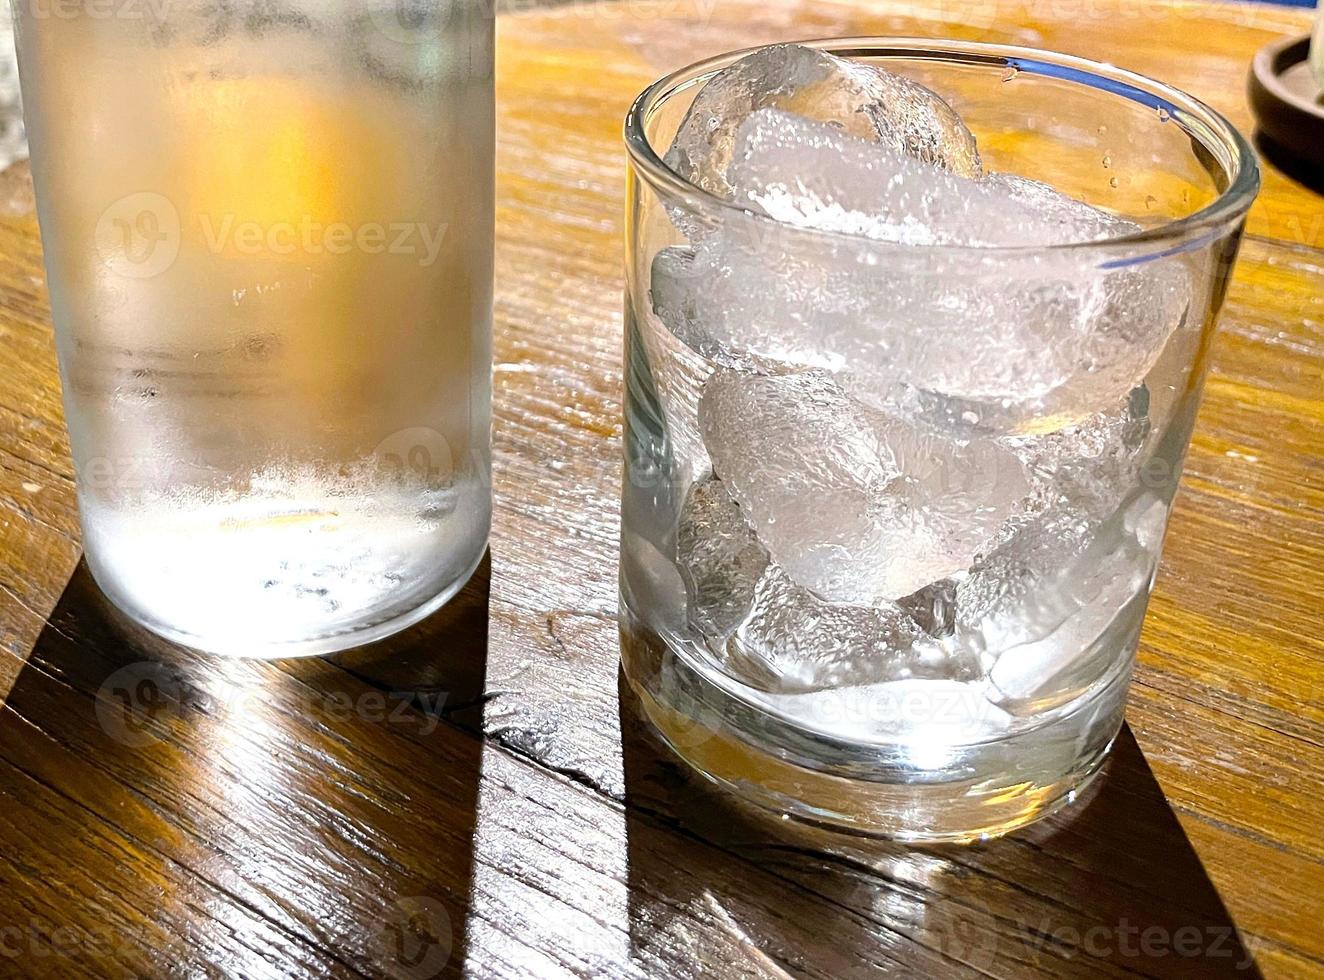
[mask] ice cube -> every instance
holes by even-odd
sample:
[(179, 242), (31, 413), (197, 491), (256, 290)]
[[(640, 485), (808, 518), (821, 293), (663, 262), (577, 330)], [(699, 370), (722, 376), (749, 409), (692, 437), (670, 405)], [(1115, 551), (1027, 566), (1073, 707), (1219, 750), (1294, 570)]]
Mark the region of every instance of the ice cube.
[(1007, 172), (988, 174), (985, 187), (1032, 211), (1039, 220), (1055, 230), (1050, 240), (1057, 243), (1096, 241), (1127, 234), (1138, 230), (1138, 225), (1063, 194), (1047, 184)]
[[(758, 271), (739, 263), (740, 257), (715, 240), (702, 243), (697, 248), (669, 247), (658, 251), (651, 266), (650, 300), (654, 313), (674, 336), (706, 359), (718, 365), (758, 373), (782, 373), (810, 368), (836, 368), (842, 362), (818, 348), (812, 336), (812, 326), (798, 317), (799, 304), (789, 298), (779, 303), (779, 295), (754, 296), (751, 292), (763, 283)], [(806, 268), (796, 270), (801, 290), (812, 291), (816, 272)], [(759, 315), (754, 319), (746, 312), (757, 303)], [(831, 276), (831, 268), (820, 267), (817, 276)]]
[(689, 624), (704, 634), (705, 645), (721, 657), (726, 670), (748, 685), (770, 692), (784, 694), (915, 677), (969, 680), (979, 672), (978, 659), (925, 641), (920, 625), (900, 605), (854, 606), (827, 603), (797, 584), (770, 559), (721, 481), (713, 477), (690, 488), (677, 534), (680, 574), (688, 597)]
[(869, 419), (879, 440), (901, 476), (889, 491), (904, 498), (913, 508), (924, 511), (935, 529), (953, 539), (949, 549), (972, 555), (995, 535), (998, 528), (1030, 490), (1023, 465), (1015, 454), (991, 439), (978, 438), (962, 443), (902, 419), (864, 409), (862, 414)]
[[(1144, 376), (1185, 310), (1189, 281), (1180, 262), (1160, 262), (1147, 267), (1099, 268), (1100, 258), (1086, 255), (1045, 255), (1036, 267), (986, 279), (966, 267), (941, 278), (919, 274), (875, 292), (873, 308), (887, 312), (862, 319), (863, 335), (827, 334), (830, 343), (847, 342), (839, 352), (865, 390), (889, 391), (888, 380), (984, 404), (962, 408), (995, 419), (1011, 404), (1030, 402), (1037, 415), (1071, 419), (1124, 392)], [(741, 125), (729, 174), (738, 201), (783, 223), (913, 245), (1051, 247), (1113, 238), (1137, 231), (1139, 226), (1028, 179), (999, 173), (976, 182), (920, 164), (889, 148), (851, 138), (832, 128), (767, 108), (753, 114)], [(862, 270), (859, 285), (889, 281)], [(923, 335), (897, 341), (924, 323)], [(963, 356), (963, 349), (977, 355), (990, 340), (988, 356)], [(868, 337), (871, 320), (885, 329)], [(874, 358), (859, 356), (877, 346)]]
[(710, 478), (691, 487), (685, 502), (677, 533), (678, 562), (685, 585), (689, 623), (708, 638), (725, 638), (748, 616), (754, 600), (755, 587), (768, 563), (768, 556), (720, 480)]
[[(1049, 582), (1063, 575), (1085, 550), (1097, 524), (1075, 513), (1051, 513), (1040, 515), (1016, 527), (1007, 540), (976, 564), (955, 589), (956, 623), (959, 630), (973, 638), (980, 649), (994, 652), (1035, 638), (1045, 630), (1044, 620), (1054, 615), (1050, 610), (1041, 615), (1035, 611), (1035, 605), (1047, 590)], [(1048, 629), (1057, 624), (1049, 621)]]
[[(1071, 353), (1068, 371), (1054, 390), (1040, 401), (1040, 414), (1061, 420), (1078, 419), (1137, 385), (1159, 357), (1171, 334), (1182, 325), (1190, 301), (1191, 277), (1182, 257), (1162, 257), (1106, 268), (1085, 268), (1083, 280), (1096, 296), (1086, 310), (1095, 314), (1080, 333), (1081, 347)], [(1136, 223), (1072, 198), (1046, 184), (1012, 174), (990, 174), (983, 185), (1008, 194), (1012, 200), (1034, 212), (1038, 221), (1050, 229), (1050, 241), (1057, 243), (1095, 242), (1126, 236), (1141, 230)]]
[(796, 580), (828, 598), (851, 602), (870, 594), (869, 583), (860, 582), (858, 591), (837, 578), (853, 579), (857, 567), (874, 558), (882, 536), (876, 511), (887, 484), (900, 474), (884, 464), (873, 430), (853, 413), (843, 394), (831, 381), (816, 373), (765, 377), (720, 370), (708, 380), (699, 404), (699, 424), (717, 475), (725, 482), (764, 544)]
[(1186, 264), (1188, 256), (1175, 256), (1116, 269), (1100, 277), (1100, 288), (1104, 295), (1103, 311), (1085, 334), (1083, 347), (1071, 374), (1053, 400), (1057, 412), (1078, 418), (1087, 410), (1103, 405), (1143, 382), (1175, 332), (1199, 334), (1199, 327), (1192, 332), (1185, 321), (1191, 304), (1192, 277)]
[(1112, 411), (1094, 413), (1069, 426), (1043, 436), (1007, 437), (1001, 442), (1022, 461), (1034, 484), (1032, 511), (1082, 515), (1098, 521), (1108, 516), (1137, 484), (1151, 425), (1148, 415), (1148, 389), (1141, 384)]
[(648, 610), (651, 621), (672, 631), (681, 632), (685, 625), (685, 605), (686, 587), (675, 563), (644, 536), (627, 528), (623, 529), (620, 555), (623, 589), (629, 589), (633, 608)]
[[(1150, 272), (1131, 270), (1100, 271), (1084, 264), (1072, 269), (1050, 259), (1038, 270), (1008, 269), (1000, 278), (953, 270), (946, 281), (910, 279), (896, 281), (891, 307), (860, 322), (848, 342), (854, 348), (841, 359), (850, 366), (841, 383), (854, 397), (939, 424), (988, 433), (1048, 433), (1080, 422), (1141, 384), (1186, 313), (1189, 280), (1180, 265), (1161, 265)], [(845, 337), (835, 336), (830, 344), (841, 349)]]
[[(898, 606), (911, 616), (924, 632), (933, 637), (951, 636), (955, 629), (956, 593), (959, 583), (957, 578), (948, 578), (931, 584), (897, 601)], [(964, 578), (964, 573), (959, 577)]]
[(1102, 522), (1073, 514), (1048, 513), (1035, 520), (980, 562), (956, 588), (956, 639), (994, 660), (991, 678), (1005, 700), (1022, 700), (1089, 654), (1091, 645), (1126, 605), (1146, 589), (1158, 555), (1167, 510), (1161, 499), (1142, 493), (1122, 513)]
[(728, 175), (734, 200), (783, 223), (913, 245), (1049, 245), (1071, 240), (1072, 229), (1010, 192), (1003, 182), (973, 180), (924, 164), (899, 149), (851, 137), (836, 127), (770, 108), (754, 112), (739, 125)]
[(939, 260), (910, 274), (889, 270), (889, 257), (873, 256), (866, 245), (803, 238), (794, 241), (769, 221), (756, 234), (753, 216), (729, 215), (722, 233), (690, 247), (660, 250), (652, 266), (651, 301), (654, 313), (676, 337), (716, 364), (764, 374), (814, 367), (834, 372), (853, 395), (877, 407), (896, 408), (899, 396), (910, 391), (913, 412), (925, 398), (934, 407), (923, 409), (931, 417), (987, 419), (986, 430), (1010, 431), (1070, 376), (1080, 333), (1094, 311), (1089, 282), (1031, 276), (1015, 283), (995, 271), (985, 278), (972, 268), (947, 265)]
[(869, 319), (875, 296), (854, 284), (859, 271), (828, 242), (784, 240), (782, 230), (768, 221), (738, 212), (725, 217), (721, 234), (701, 240), (694, 248), (674, 247), (658, 251), (652, 266), (650, 298), (654, 313), (677, 338), (718, 365), (759, 373), (785, 373), (814, 368), (840, 373), (847, 365), (847, 356), (857, 348), (850, 335)]
[[(1006, 608), (984, 619), (984, 635), (997, 644), (996, 658), (989, 673), (993, 701), (1014, 714), (1041, 711), (1076, 698), (1116, 663), (1113, 652), (1119, 645), (1134, 643), (1154, 571), (1168, 510), (1161, 499), (1144, 493), (1129, 505), (1121, 521), (1106, 522), (1093, 530), (1087, 545), (1067, 568), (1026, 594), (1015, 611)], [(1007, 629), (1009, 611), (1017, 621), (1014, 629)]]
[(894, 603), (865, 606), (826, 603), (796, 583), (775, 563), (769, 565), (758, 583), (751, 613), (727, 643), (728, 667), (756, 687), (779, 693), (797, 693), (915, 677), (973, 677), (970, 661), (952, 661), (934, 646), (916, 645), (923, 632), (910, 616)]
[(1098, 412), (1079, 423), (1045, 436), (1003, 438), (999, 443), (1017, 456), (1028, 473), (1032, 489), (998, 530), (991, 548), (956, 587), (957, 627), (976, 633), (980, 647), (995, 651), (1032, 639), (1053, 624), (1056, 605), (1034, 606), (1049, 590), (1047, 583), (1065, 576), (1129, 494), (1136, 490), (1150, 427), (1143, 387), (1112, 412)]
[[(640, 321), (648, 314), (628, 309), (625, 326), (627, 342), (626, 383), (635, 396), (628, 402), (632, 412), (631, 430), (643, 430), (655, 441), (661, 441), (666, 449), (658, 477), (682, 489), (711, 468), (697, 428), (697, 395), (713, 366), (693, 346), (670, 331)], [(674, 513), (674, 506), (665, 509)]]
[(851, 401), (831, 379), (819, 372), (764, 377), (720, 369), (708, 380), (699, 404), (699, 426), (715, 468), (769, 552), (794, 580), (826, 601), (870, 605), (897, 599), (967, 567), (1029, 490), (1020, 463), (1012, 453), (988, 439), (960, 444), (881, 415)]
[(824, 123), (869, 142), (888, 146), (923, 161), (965, 176), (978, 176), (981, 167), (974, 137), (947, 103), (921, 84), (860, 62), (846, 60), (812, 48), (791, 44), (764, 47), (723, 70), (706, 83), (691, 105), (665, 158), (667, 164), (681, 176), (718, 196), (729, 197), (732, 190), (725, 173), (733, 154), (736, 130), (749, 115), (766, 107), (775, 107)]
[[(879, 408), (909, 401), (909, 412), (987, 432), (1048, 431), (1073, 423), (1122, 395), (1142, 379), (1187, 311), (1191, 278), (1181, 255), (1117, 265), (1090, 251), (1071, 249), (1022, 252), (991, 248), (898, 250), (895, 242), (875, 243), (868, 235), (917, 244), (1048, 246), (1127, 234), (1137, 226), (1026, 178), (995, 174), (978, 181), (962, 179), (826, 126), (766, 108), (746, 117), (731, 172), (742, 202), (779, 219), (732, 211), (690, 249), (663, 251), (654, 263), (653, 309), (677, 336), (726, 365), (767, 372), (808, 366), (831, 370), (853, 396)], [(813, 235), (788, 222), (858, 233), (865, 237)]]

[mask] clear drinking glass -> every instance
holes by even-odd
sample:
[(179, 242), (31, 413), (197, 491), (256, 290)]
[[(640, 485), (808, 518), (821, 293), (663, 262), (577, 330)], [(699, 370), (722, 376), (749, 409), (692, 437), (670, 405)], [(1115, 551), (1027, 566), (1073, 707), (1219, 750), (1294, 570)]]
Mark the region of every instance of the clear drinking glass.
[[(1259, 173), (1248, 145), (1224, 119), (1190, 96), (1120, 69), (1038, 50), (936, 40), (845, 39), (813, 45), (911, 77), (947, 98), (976, 136), (986, 170), (1018, 173), (1136, 222), (1141, 229), (1103, 242), (1043, 247), (910, 246), (794, 226), (740, 208), (683, 179), (661, 159), (699, 89), (745, 51), (702, 62), (656, 82), (637, 99), (626, 121), (629, 173), (626, 333), (626, 468), (622, 508), (621, 600), (624, 672), (659, 733), (698, 771), (757, 803), (798, 817), (911, 840), (968, 840), (1004, 832), (1060, 807), (1098, 770), (1119, 727), (1143, 616), (1206, 371), (1207, 350)], [(904, 474), (870, 482), (880, 452)]]
[(482, 557), (490, 523), (489, 437), (493, 168), (493, 26), (491, 6), (472, 0), (316, 0), (115, 4), (14, 0), (22, 87), (87, 561), (105, 593), (130, 616), (169, 639), (228, 655), (275, 657), (325, 653), (382, 637), (424, 616), (454, 594)]

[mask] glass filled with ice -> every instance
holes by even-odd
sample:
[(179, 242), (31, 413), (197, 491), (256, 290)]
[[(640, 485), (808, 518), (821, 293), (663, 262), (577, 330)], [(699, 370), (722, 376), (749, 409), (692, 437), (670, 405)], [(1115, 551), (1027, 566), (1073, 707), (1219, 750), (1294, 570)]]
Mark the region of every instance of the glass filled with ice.
[(488, 535), (493, 142), (492, 10), (476, 0), (445, 4), (388, 0), (172, 0), (134, 4), (18, 2), (14, 3), (24, 102), (87, 561), (105, 593), (138, 622), (185, 644), (225, 654), (270, 657), (324, 653), (384, 636), (423, 616), (455, 592), (480, 560)]
[(1209, 342), (1258, 175), (1250, 148), (1225, 120), (1190, 96), (1115, 68), (1034, 50), (934, 41), (853, 40), (770, 47), (716, 58), (667, 77), (640, 95), (625, 124), (630, 161), (626, 325), (626, 444), (621, 563), (623, 665), (646, 714), (677, 752), (704, 774), (763, 805), (800, 817), (908, 839), (974, 839), (1007, 831), (1067, 803), (1099, 768), (1120, 725), (1136, 644), (1202, 386)]

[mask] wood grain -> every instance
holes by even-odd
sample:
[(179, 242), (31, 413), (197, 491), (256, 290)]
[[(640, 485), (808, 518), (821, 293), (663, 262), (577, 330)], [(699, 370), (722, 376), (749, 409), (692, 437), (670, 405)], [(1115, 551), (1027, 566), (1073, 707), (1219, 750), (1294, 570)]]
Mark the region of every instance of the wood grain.
[[(219, 663), (146, 637), (105, 607), (78, 561), (77, 524), (30, 187), (22, 165), (0, 179), (0, 695), (0, 953), (28, 975), (586, 976), (1123, 975), (1231, 975), (1250, 949), (1265, 976), (1324, 976), (1324, 642), (1320, 634), (1324, 548), (1324, 199), (1269, 164), (1215, 347), (1211, 375), (1142, 641), (1129, 725), (1096, 796), (1059, 818), (991, 846), (912, 850), (777, 824), (695, 784), (651, 741), (618, 684), (615, 609), (621, 401), (621, 117), (630, 99), (655, 76), (710, 53), (767, 41), (840, 34), (928, 34), (1046, 46), (1114, 62), (1187, 88), (1249, 130), (1243, 75), (1256, 47), (1307, 27), (1307, 13), (1263, 4), (1105, 0), (856, 0), (597, 0), (553, 10), (515, 10), (500, 19), (495, 518), (490, 563), (449, 609), (396, 640), (330, 661), (282, 664)], [(1170, 941), (1186, 926), (1201, 938), (1192, 957), (1138, 949), (1143, 929)]]
[[(856, 977), (882, 968), (924, 976), (1125, 975), (1139, 962), (1148, 976), (1199, 976), (1249, 962), (1225, 909), (1129, 734), (1122, 739), (1101, 788), (1071, 815), (983, 849), (910, 849), (782, 824), (690, 783), (647, 734), (623, 695), (612, 756), (622, 768), (615, 792), (577, 772), (555, 773), (538, 759), (537, 742), (502, 735), (484, 740), (484, 652), (501, 641), (487, 636), (487, 569), (445, 613), (387, 644), (321, 662), (225, 662), (177, 649), (146, 635), (108, 607), (80, 564), (0, 716), (0, 883), (5, 921), (24, 930), (4, 937), (31, 975), (172, 975), (185, 973), (428, 976), (447, 968), (477, 976), (582, 975), (706, 977), (718, 967), (755, 976)], [(1131, 922), (1173, 937), (1182, 928), (1199, 937), (1201, 955), (1149, 964), (1125, 931)], [(403, 906), (428, 909), (427, 938), (402, 948), (395, 940)]]
[(55, 366), (55, 356), (29, 172), (24, 161), (0, 173), (0, 349), (4, 379), (0, 386), (0, 537), (0, 594), (4, 599), (4, 612), (0, 614), (0, 700), (8, 689), (79, 556), (79, 531), (73, 493), (73, 476)]

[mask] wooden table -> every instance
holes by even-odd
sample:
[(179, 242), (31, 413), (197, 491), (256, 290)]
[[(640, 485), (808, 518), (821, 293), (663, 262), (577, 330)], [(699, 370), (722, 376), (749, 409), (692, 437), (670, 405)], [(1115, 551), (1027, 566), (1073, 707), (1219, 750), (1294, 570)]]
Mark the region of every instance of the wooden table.
[(30, 184), (24, 164), (0, 174), (0, 842), (0, 972), (40, 975), (519, 975), (848, 977), (881, 971), (934, 976), (1255, 975), (1294, 977), (1324, 974), (1324, 438), (1324, 200), (1268, 164), (1216, 345), (1214, 364), (1142, 642), (1128, 725), (1098, 792), (1064, 816), (985, 847), (910, 849), (799, 828), (749, 812), (691, 782), (643, 730), (618, 681), (615, 589), (621, 412), (622, 115), (631, 96), (658, 74), (723, 49), (805, 36), (914, 33), (1039, 45), (1112, 61), (1185, 87), (1250, 129), (1242, 82), (1253, 51), (1268, 41), (1307, 29), (1308, 13), (1269, 5), (1165, 0), (592, 0), (584, 5), (507, 13), (501, 20), (496, 406), (496, 519), (489, 562), (451, 608), (391, 643), (331, 660), (277, 663), (219, 662), (152, 640), (105, 608), (79, 559), (78, 527)]

